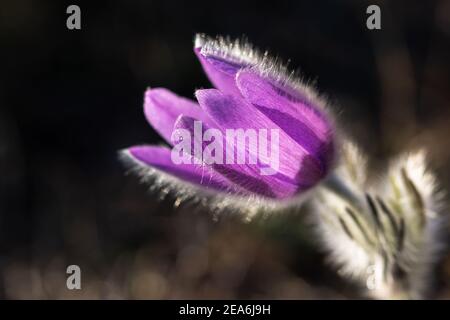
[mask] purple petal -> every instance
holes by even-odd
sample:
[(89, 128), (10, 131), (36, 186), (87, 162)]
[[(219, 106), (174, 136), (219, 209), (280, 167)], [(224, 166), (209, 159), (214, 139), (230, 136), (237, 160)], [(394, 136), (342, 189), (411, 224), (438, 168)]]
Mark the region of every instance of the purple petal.
[(171, 143), (171, 136), (174, 124), (179, 115), (182, 114), (196, 118), (207, 123), (210, 121), (201, 109), (197, 103), (189, 99), (181, 97), (164, 88), (157, 88), (153, 89), (148, 89), (145, 94), (144, 110), (147, 120), (158, 133), (169, 143)]
[[(260, 174), (259, 169), (256, 165), (244, 164), (227, 164), (213, 163), (208, 165), (214, 170), (230, 181), (230, 183), (237, 185), (248, 192), (258, 194), (269, 198), (282, 199), (291, 197), (300, 191), (302, 187), (291, 182), (281, 181), (273, 176), (265, 176)], [(192, 144), (197, 143), (201, 146), (202, 151), (210, 142), (205, 142), (202, 138), (195, 134), (195, 119), (183, 116), (180, 116), (174, 127), (175, 130), (180, 129), (188, 130), (193, 138)], [(206, 125), (202, 124), (202, 135), (210, 128)], [(195, 154), (194, 147), (192, 145), (192, 155), (200, 159), (201, 156)], [(224, 153), (226, 149), (226, 141), (223, 139)], [(223, 159), (227, 156), (224, 154)]]
[(223, 132), (227, 129), (253, 129), (257, 131), (265, 128), (269, 132), (273, 129), (278, 130), (279, 134), (279, 173), (276, 178), (305, 187), (315, 184), (324, 174), (321, 164), (315, 157), (310, 155), (306, 149), (285, 132), (275, 123), (251, 104), (244, 100), (235, 96), (226, 95), (215, 89), (209, 89), (207, 90), (197, 90), (196, 95), (200, 105), (214, 122), (220, 125)]
[(232, 94), (240, 94), (235, 82), (235, 78), (236, 74), (242, 66), (233, 64), (219, 58), (206, 56), (201, 53), (201, 50), (197, 48), (194, 50), (201, 64), (211, 83), (217, 88), (224, 92)]
[[(246, 57), (245, 53), (240, 53), (237, 48), (238, 44), (222, 39), (216, 40), (205, 37), (199, 34), (196, 38), (194, 51), (210, 81), (215, 87), (226, 93), (241, 95), (236, 85), (236, 75), (239, 70), (246, 67), (254, 65), (257, 61), (252, 61), (251, 57)], [(241, 54), (239, 56), (237, 52)]]
[(210, 188), (222, 191), (227, 191), (234, 188), (228, 181), (212, 170), (204, 166), (185, 164), (174, 164), (171, 158), (171, 150), (166, 147), (156, 146), (136, 146), (126, 149), (131, 156), (140, 162), (146, 165), (157, 169), (193, 184), (200, 185), (205, 188)]
[(333, 127), (318, 106), (315, 106), (307, 96), (307, 92), (301, 93), (286, 85), (282, 85), (261, 76), (253, 70), (246, 69), (240, 71), (237, 76), (237, 84), (243, 96), (259, 110), (269, 118), (281, 128), (293, 139), (307, 151), (313, 158), (317, 158), (321, 163), (324, 170), (327, 170), (333, 157)]

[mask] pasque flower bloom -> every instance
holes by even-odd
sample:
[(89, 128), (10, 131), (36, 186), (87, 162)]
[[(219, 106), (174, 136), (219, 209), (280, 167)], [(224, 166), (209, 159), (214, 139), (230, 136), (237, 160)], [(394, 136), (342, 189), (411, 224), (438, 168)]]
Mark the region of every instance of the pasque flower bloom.
[[(442, 248), (441, 237), (448, 218), (443, 215), (443, 200), (434, 175), (426, 169), (426, 157), (422, 152), (399, 158), (376, 183), (369, 181), (365, 157), (349, 139), (342, 140), (339, 146), (340, 160), (335, 165), (334, 154), (336, 135), (332, 120), (325, 108), (325, 104), (312, 89), (305, 85), (278, 62), (241, 41), (232, 42), (223, 38), (213, 39), (200, 35), (196, 38), (194, 51), (215, 88), (195, 91), (196, 102), (180, 97), (164, 88), (148, 89), (145, 95), (144, 109), (148, 122), (172, 147), (141, 145), (123, 150), (122, 154), (145, 179), (151, 179), (151, 186), (163, 195), (173, 192), (176, 197), (175, 206), (185, 200), (199, 200), (209, 208), (216, 217), (225, 211), (235, 211), (248, 220), (260, 214), (265, 215), (301, 202), (290, 201), (326, 178), (314, 191), (312, 216), (317, 233), (330, 253), (330, 257), (343, 274), (364, 284), (372, 296), (380, 298), (423, 298), (429, 289), (429, 276)], [(226, 138), (231, 129), (243, 134), (244, 147), (231, 149), (231, 159), (247, 159), (250, 161), (215, 161), (228, 159), (231, 142)], [(173, 161), (180, 145), (184, 161)], [(263, 134), (257, 137), (247, 133), (256, 131)], [(268, 140), (268, 132), (277, 132)], [(276, 162), (271, 162), (272, 154), (276, 155)], [(209, 197), (201, 197), (206, 192)]]
[[(150, 125), (173, 147), (178, 141), (173, 132), (180, 129), (190, 131), (194, 137), (194, 126), (196, 121), (201, 121), (203, 130), (215, 129), (224, 134), (230, 129), (278, 130), (279, 136), (277, 149), (279, 162), (273, 174), (263, 175), (260, 170), (264, 162), (258, 153), (256, 163), (183, 163), (177, 164), (172, 161), (170, 148), (163, 146), (142, 145), (128, 148), (123, 152), (125, 156), (151, 176), (166, 176), (174, 183), (185, 182), (205, 190), (276, 200), (290, 199), (315, 185), (325, 177), (332, 166), (334, 150), (334, 132), (332, 122), (325, 109), (325, 103), (309, 88), (296, 79), (294, 75), (287, 72), (285, 67), (267, 55), (261, 53), (242, 41), (232, 41), (222, 38), (211, 39), (201, 34), (196, 37), (194, 50), (205, 72), (215, 88), (195, 91), (196, 102), (179, 96), (163, 88), (148, 89), (145, 94), (144, 112)], [(256, 155), (250, 145), (243, 149), (235, 150), (235, 156), (240, 152), (244, 152), (243, 158)], [(190, 156), (197, 158), (193, 152)], [(196, 141), (203, 145), (204, 141)]]

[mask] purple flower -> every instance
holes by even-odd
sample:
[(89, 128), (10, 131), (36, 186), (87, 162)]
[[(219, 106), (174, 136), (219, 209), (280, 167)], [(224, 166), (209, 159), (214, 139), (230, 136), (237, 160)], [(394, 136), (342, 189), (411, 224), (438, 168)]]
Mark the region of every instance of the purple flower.
[[(174, 162), (173, 153), (169, 147), (145, 145), (132, 147), (123, 151), (124, 155), (141, 169), (144, 176), (166, 181), (166, 185), (174, 185), (178, 188), (195, 185), (200, 189), (257, 198), (281, 200), (290, 199), (315, 185), (325, 177), (333, 164), (334, 132), (331, 120), (327, 115), (323, 102), (315, 93), (286, 71), (285, 67), (241, 41), (232, 42), (222, 38), (212, 39), (199, 34), (195, 41), (194, 51), (215, 89), (197, 90), (195, 94), (197, 102), (181, 97), (163, 88), (148, 89), (145, 94), (144, 110), (147, 120), (158, 133), (174, 148), (182, 141), (179, 132), (190, 133), (193, 138), (189, 143), (188, 154), (184, 154), (184, 162)], [(247, 144), (242, 148), (229, 148), (231, 142), (225, 139), (232, 130), (246, 132), (250, 129), (262, 134), (266, 141), (262, 142), (260, 137), (245, 136)], [(214, 139), (217, 148), (208, 154), (220, 163), (202, 155)], [(227, 161), (226, 150), (231, 150), (231, 159), (244, 159), (244, 161)], [(266, 157), (256, 149), (264, 145), (267, 149)], [(268, 158), (276, 152), (277, 161), (272, 163)], [(196, 145), (201, 147), (200, 154), (195, 151)], [(205, 138), (208, 132), (215, 138)], [(200, 136), (195, 131), (200, 129)]]

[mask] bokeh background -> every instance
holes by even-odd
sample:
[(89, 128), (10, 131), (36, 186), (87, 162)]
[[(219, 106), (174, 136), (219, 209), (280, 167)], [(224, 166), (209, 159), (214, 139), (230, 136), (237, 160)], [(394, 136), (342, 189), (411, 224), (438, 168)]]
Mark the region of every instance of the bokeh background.
[[(328, 264), (304, 218), (307, 212), (294, 212), (259, 223), (247, 224), (231, 219), (212, 220), (208, 213), (188, 205), (173, 208), (173, 199), (158, 200), (134, 175), (128, 175), (117, 157), (117, 150), (137, 143), (157, 143), (162, 141), (145, 120), (141, 109), (145, 87), (166, 87), (184, 96), (193, 97), (194, 88), (211, 87), (192, 53), (192, 42), (195, 32), (240, 37), (243, 33), (256, 45), (291, 61), (291, 68), (298, 68), (306, 79), (315, 80), (317, 87), (334, 105), (341, 124), (371, 156), (374, 173), (391, 157), (411, 148), (424, 146), (430, 151), (430, 160), (442, 185), (448, 189), (450, 178), (450, 1), (322, 1), (260, 2), (256, 5), (227, 1), (197, 3), (170, 1), (51, 1), (14, 0), (0, 3), (0, 298), (287, 298), (305, 299), (326, 298), (361, 298), (358, 288), (340, 279)], [(435, 298), (450, 298), (450, 253), (438, 267)], [(366, 7), (371, 4), (379, 4), (382, 11), (382, 30), (370, 31), (366, 28)], [(66, 266), (78, 264), (82, 271), (82, 291), (66, 290)], [(66, 7), (71, 4), (80, 5), (82, 30), (66, 29)]]

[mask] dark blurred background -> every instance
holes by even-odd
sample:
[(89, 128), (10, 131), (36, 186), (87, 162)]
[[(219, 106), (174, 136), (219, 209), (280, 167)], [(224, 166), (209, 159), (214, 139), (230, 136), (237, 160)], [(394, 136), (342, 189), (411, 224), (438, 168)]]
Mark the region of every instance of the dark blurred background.
[[(256, 45), (288, 60), (306, 79), (315, 80), (318, 88), (334, 104), (341, 124), (371, 156), (374, 169), (402, 151), (423, 145), (429, 149), (431, 162), (443, 186), (450, 186), (450, 1), (261, 1), (256, 5), (228, 1), (189, 3), (170, 1), (48, 1), (17, 0), (0, 3), (0, 298), (359, 298), (358, 288), (340, 279), (328, 265), (310, 229), (304, 223), (304, 212), (295, 212), (260, 223), (247, 224), (229, 219), (214, 222), (207, 213), (186, 204), (174, 209), (172, 199), (158, 200), (134, 175), (128, 175), (117, 157), (117, 150), (137, 143), (156, 143), (162, 141), (145, 120), (142, 111), (143, 93), (147, 86), (162, 86), (188, 97), (193, 97), (194, 88), (211, 87), (192, 51), (194, 34), (200, 32), (240, 37), (243, 33)], [(439, 266), (436, 298), (450, 298), (450, 258), (449, 254)], [(82, 271), (82, 291), (66, 290), (66, 266), (78, 264)], [(382, 30), (369, 31), (366, 27), (366, 7), (375, 3), (381, 7)], [(81, 30), (68, 30), (66, 9), (72, 3), (81, 7)]]

